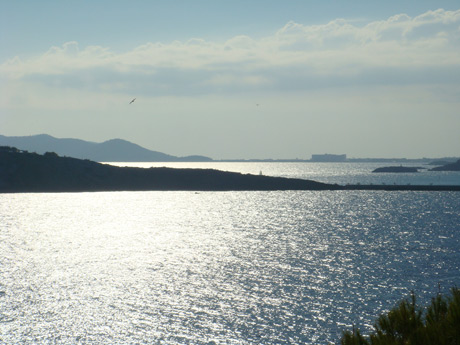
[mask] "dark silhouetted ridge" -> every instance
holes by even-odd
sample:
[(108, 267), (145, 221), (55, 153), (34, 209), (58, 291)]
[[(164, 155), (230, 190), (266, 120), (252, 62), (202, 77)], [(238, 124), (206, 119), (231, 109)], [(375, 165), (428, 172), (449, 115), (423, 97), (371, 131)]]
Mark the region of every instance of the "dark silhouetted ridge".
[(60, 157), (55, 153), (48, 152), (43, 155), (28, 152), (9, 147), (0, 147), (0, 192), (66, 192), (89, 191), (133, 191), (166, 190), (224, 191), (235, 190), (329, 190), (339, 188), (335, 186), (307, 180), (253, 175), (247, 175), (231, 172), (226, 172), (210, 169), (137, 168), (119, 167), (68, 157)]
[(353, 191), (364, 190), (399, 191), (460, 191), (460, 186), (403, 186), (351, 185), (343, 186), (326, 184), (308, 180), (254, 175), (220, 171), (212, 169), (139, 168), (127, 167), (118, 167), (87, 160), (59, 156), (53, 152), (48, 152), (43, 155), (20, 150), (16, 148), (1, 146), (0, 151), (0, 193), (27, 192), (72, 192), (95, 191), (151, 191), (155, 190), (207, 191), (257, 191), (284, 190), (349, 190)]

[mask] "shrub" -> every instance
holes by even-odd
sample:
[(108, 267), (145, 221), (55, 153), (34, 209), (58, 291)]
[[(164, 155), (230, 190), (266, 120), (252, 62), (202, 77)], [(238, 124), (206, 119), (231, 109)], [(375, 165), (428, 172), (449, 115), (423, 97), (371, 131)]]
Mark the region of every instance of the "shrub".
[(457, 288), (451, 288), (451, 296), (447, 297), (439, 294), (431, 300), (431, 304), (425, 309), (417, 306), (415, 296), (412, 292), (410, 299), (405, 299), (386, 314), (380, 316), (374, 325), (374, 332), (367, 337), (363, 336), (358, 329), (353, 328), (353, 330), (344, 332), (341, 341), (341, 345), (460, 345), (460, 290)]

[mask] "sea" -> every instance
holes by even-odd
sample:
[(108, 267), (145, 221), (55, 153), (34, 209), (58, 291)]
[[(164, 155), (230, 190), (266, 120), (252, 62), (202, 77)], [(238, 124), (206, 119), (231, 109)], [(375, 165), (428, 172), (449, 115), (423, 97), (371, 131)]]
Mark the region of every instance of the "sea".
[[(0, 344), (339, 344), (343, 331), (358, 328), (365, 334), (370, 332), (377, 318), (413, 292), (423, 307), (438, 293), (448, 294), (451, 287), (460, 286), (460, 192), (368, 191), (154, 192), (124, 192), (0, 194)], [(218, 162), (214, 163), (115, 163), (124, 166), (168, 166), (182, 168), (207, 168), (245, 173), (312, 179), (321, 182), (344, 184), (460, 184), (460, 172), (431, 172), (426, 169), (410, 174), (377, 174), (370, 172), (382, 163), (314, 163)]]

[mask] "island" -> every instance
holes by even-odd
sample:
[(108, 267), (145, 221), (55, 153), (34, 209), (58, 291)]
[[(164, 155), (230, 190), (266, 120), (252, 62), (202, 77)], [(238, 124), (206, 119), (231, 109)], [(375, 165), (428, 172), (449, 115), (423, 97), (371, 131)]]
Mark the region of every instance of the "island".
[(388, 167), (384, 167), (378, 168), (372, 171), (374, 173), (417, 173), (420, 168), (414, 167), (394, 166), (390, 166)]
[(436, 167), (429, 170), (431, 171), (460, 171), (460, 160), (456, 161), (456, 162), (443, 165), (444, 166)]
[(392, 191), (460, 191), (460, 186), (390, 185), (347, 185), (327, 184), (310, 180), (247, 174), (207, 169), (147, 168), (121, 167), (95, 162), (90, 160), (59, 156), (53, 152), (47, 152), (43, 155), (29, 152), (12, 147), (0, 147), (0, 193), (78, 192), (121, 191), (265, 191), (288, 190), (319, 191), (367, 191), (371, 190)]

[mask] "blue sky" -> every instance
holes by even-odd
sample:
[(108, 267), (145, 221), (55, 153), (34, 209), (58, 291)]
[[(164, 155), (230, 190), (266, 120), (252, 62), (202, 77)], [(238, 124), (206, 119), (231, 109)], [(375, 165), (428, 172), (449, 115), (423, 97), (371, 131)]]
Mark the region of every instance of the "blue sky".
[[(216, 158), (308, 158), (315, 153), (346, 153), (351, 157), (433, 157), (460, 156), (460, 3), (453, 1), (241, 1), (4, 1), (0, 16), (0, 135), (28, 135), (45, 133), (60, 137), (70, 137), (99, 142), (113, 138), (122, 138), (151, 149), (179, 156), (201, 154)], [(134, 96), (137, 102), (127, 105)]]

